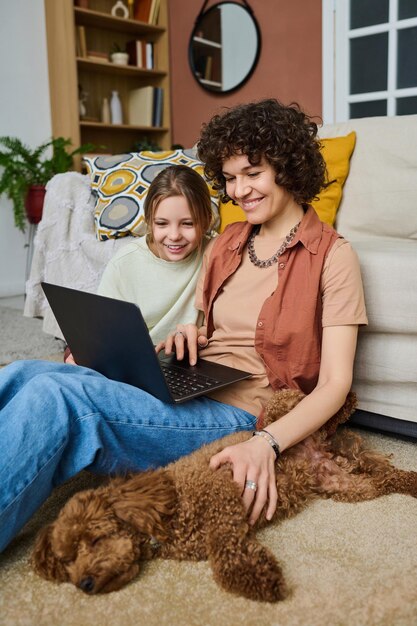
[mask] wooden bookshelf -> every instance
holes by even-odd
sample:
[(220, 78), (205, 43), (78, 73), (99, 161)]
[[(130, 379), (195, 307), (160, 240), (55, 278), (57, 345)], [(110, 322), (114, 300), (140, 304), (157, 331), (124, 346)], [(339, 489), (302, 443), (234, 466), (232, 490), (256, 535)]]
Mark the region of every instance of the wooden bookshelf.
[(105, 13), (84, 8), (74, 7), (74, 12), (76, 23), (82, 25), (134, 34), (143, 34), (155, 39), (165, 32), (165, 28), (159, 25), (153, 25), (142, 22), (136, 20), (114, 17), (109, 13)]
[[(71, 138), (74, 147), (91, 142), (97, 146), (97, 152), (116, 153), (132, 151), (135, 143), (146, 138), (167, 150), (171, 147), (169, 75), (168, 14), (167, 0), (161, 0), (159, 19), (157, 25), (112, 16), (110, 12), (115, 0), (90, 0), (88, 9), (76, 7), (73, 0), (45, 0), (52, 127), (53, 135)], [(95, 51), (103, 55), (109, 54), (116, 43), (122, 50), (128, 41), (138, 39), (152, 43), (154, 52), (154, 69), (139, 68), (131, 65), (116, 65), (105, 59), (97, 61), (81, 56), (76, 42), (80, 27), (84, 28), (87, 51)], [(129, 91), (147, 85), (164, 88), (162, 125), (158, 127), (129, 126), (127, 105)], [(123, 114), (123, 124), (114, 125), (101, 123), (102, 100), (105, 96), (110, 100), (112, 90), (117, 90), (121, 99)], [(80, 117), (79, 96), (80, 89), (86, 93), (86, 117)]]
[(76, 57), (76, 60), (79, 71), (91, 71), (97, 73), (111, 74), (114, 76), (119, 76), (124, 75), (134, 78), (138, 78), (146, 82), (143, 84), (153, 84), (152, 79), (156, 79), (157, 83), (161, 77), (165, 77), (167, 73), (159, 70), (138, 68), (130, 65), (124, 66), (118, 66), (110, 62), (96, 62), (87, 58)]

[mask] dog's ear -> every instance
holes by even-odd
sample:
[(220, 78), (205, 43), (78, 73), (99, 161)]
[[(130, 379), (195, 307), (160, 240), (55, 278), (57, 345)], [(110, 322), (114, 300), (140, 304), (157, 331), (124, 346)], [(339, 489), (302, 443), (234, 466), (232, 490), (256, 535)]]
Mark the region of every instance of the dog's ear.
[(51, 538), (53, 527), (53, 523), (43, 527), (37, 536), (31, 559), (33, 567), (39, 575), (48, 580), (53, 580), (63, 582), (69, 580), (64, 564), (55, 556), (52, 546)]
[(270, 399), (258, 419), (257, 426), (258, 430), (263, 429), (283, 416), (295, 407), (304, 397), (304, 395), (301, 391), (292, 389), (284, 389), (275, 392)]
[(332, 436), (336, 431), (339, 424), (346, 422), (355, 410), (357, 406), (357, 395), (353, 392), (349, 392), (343, 405), (332, 418), (331, 418), (321, 427), (319, 432), (327, 438)]
[(153, 537), (160, 541), (164, 541), (168, 538), (169, 532), (167, 522), (174, 512), (176, 503), (176, 491), (172, 480), (164, 470), (142, 472), (125, 480), (115, 482), (114, 487), (110, 489), (109, 499), (115, 515), (121, 520), (131, 525), (140, 532)]

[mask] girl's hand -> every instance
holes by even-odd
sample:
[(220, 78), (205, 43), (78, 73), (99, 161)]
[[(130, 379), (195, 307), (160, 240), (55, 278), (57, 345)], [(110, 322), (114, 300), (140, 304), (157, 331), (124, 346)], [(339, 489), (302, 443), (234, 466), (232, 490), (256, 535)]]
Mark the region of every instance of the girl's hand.
[(188, 351), (190, 364), (195, 365), (197, 361), (197, 355), (198, 349), (206, 346), (208, 342), (206, 328), (204, 326), (199, 328), (193, 324), (189, 324), (183, 325), (179, 324), (174, 332), (169, 335), (166, 340), (157, 344), (156, 349), (157, 353), (164, 349), (166, 354), (169, 355), (175, 350), (177, 360), (183, 360), (187, 348)]
[[(233, 468), (233, 479), (240, 487), (246, 511), (250, 511), (249, 523), (254, 524), (266, 506), (266, 517), (269, 521), (275, 512), (277, 503), (277, 492), (275, 476), (275, 452), (267, 442), (259, 437), (253, 437), (247, 441), (225, 448), (219, 453), (213, 456), (210, 461), (210, 468), (215, 470), (225, 463), (230, 463)], [(256, 485), (256, 490), (247, 487), (247, 481)]]

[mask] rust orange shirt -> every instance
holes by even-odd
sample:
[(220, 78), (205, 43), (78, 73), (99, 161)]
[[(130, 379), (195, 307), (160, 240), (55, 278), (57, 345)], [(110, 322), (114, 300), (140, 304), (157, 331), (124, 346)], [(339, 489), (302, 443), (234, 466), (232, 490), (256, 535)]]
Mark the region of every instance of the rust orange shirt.
[[(348, 243), (333, 230), (319, 221), (313, 209), (308, 208), (292, 243), (276, 264), (268, 268), (257, 268), (247, 259), (246, 242), (252, 226), (242, 223), (232, 225), (213, 244), (197, 290), (196, 305), (204, 310), (209, 328), (209, 346), (200, 353), (206, 358), (252, 371), (253, 378), (213, 394), (213, 398), (235, 405), (257, 414), (274, 390), (285, 387), (299, 388), (308, 393), (316, 384), (320, 363), (322, 325), (367, 323), (357, 257)], [(327, 303), (323, 312), (323, 298)], [(263, 259), (261, 247), (259, 256)]]

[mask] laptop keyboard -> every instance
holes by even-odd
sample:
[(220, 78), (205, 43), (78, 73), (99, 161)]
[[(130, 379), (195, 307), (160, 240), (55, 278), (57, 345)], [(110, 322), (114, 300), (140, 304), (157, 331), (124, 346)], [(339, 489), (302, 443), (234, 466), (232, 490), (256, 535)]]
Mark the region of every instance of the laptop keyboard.
[(198, 374), (178, 368), (178, 369), (171, 365), (167, 365), (161, 364), (165, 379), (174, 397), (180, 398), (194, 393), (199, 391), (211, 389), (221, 382), (218, 380), (204, 375)]

